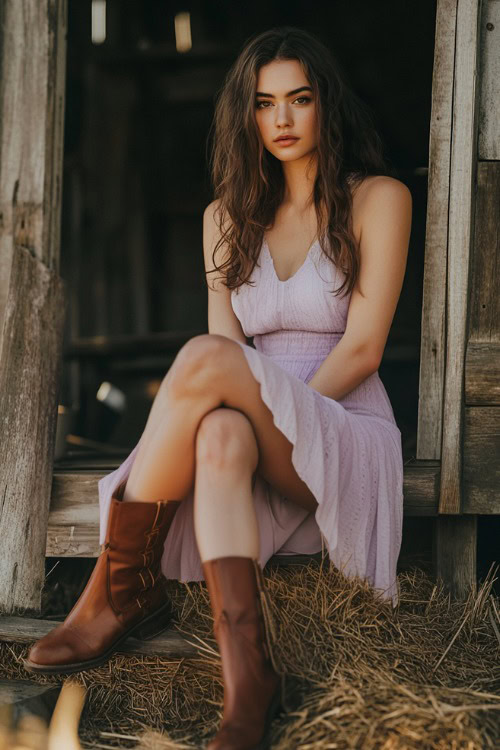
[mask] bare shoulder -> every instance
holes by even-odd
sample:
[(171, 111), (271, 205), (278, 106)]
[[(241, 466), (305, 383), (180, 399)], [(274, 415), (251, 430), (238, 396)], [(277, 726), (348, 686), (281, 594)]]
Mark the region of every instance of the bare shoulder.
[(216, 214), (220, 206), (220, 201), (217, 199), (208, 204), (204, 211), (204, 223), (208, 223), (215, 222)]
[(387, 204), (390, 208), (390, 204), (411, 203), (411, 193), (408, 187), (401, 181), (393, 177), (386, 175), (374, 175), (364, 178), (354, 191), (353, 198), (357, 203), (359, 208), (366, 205), (376, 203), (380, 205), (382, 203)]
[[(213, 283), (214, 289), (219, 290), (222, 288), (222, 283), (221, 274), (223, 278), (225, 274), (225, 269), (218, 270), (228, 259), (228, 249), (226, 243), (219, 243), (221, 236), (221, 222), (219, 213), (220, 207), (220, 200), (214, 200), (205, 208), (203, 218), (203, 254), (206, 273), (210, 273), (211, 284)], [(226, 218), (223, 229), (225, 232), (227, 225), (227, 220)]]
[(379, 227), (381, 222), (393, 221), (397, 217), (405, 221), (411, 219), (412, 209), (412, 199), (411, 192), (407, 186), (398, 179), (385, 175), (373, 175), (365, 178), (359, 183), (353, 192), (353, 229), (358, 242), (361, 238), (362, 234), (368, 232), (370, 227)]

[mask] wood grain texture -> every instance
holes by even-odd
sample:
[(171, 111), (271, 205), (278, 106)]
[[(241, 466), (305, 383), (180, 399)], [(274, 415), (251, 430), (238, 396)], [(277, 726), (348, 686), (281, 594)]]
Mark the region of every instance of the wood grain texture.
[(25, 249), (19, 247), (13, 257), (10, 295), (7, 300), (0, 373), (0, 529), (2, 552), (0, 559), (0, 609), (8, 613), (24, 609), (36, 613), (40, 606), (41, 589), (43, 582), (48, 513), (51, 491), (59, 382), (62, 354), (62, 334), (64, 314), (63, 286), (59, 277)]
[(451, 153), (448, 240), (446, 368), (443, 409), (443, 425), (441, 459), (441, 485), (439, 509), (441, 513), (460, 513), (462, 501), (462, 458), (464, 379), (466, 336), (469, 289), (469, 268), (474, 202), (474, 184), (477, 152), (477, 106), (478, 38), (481, 0), (470, 0), (458, 3), (456, 31), (452, 145)]
[(439, 516), (435, 521), (433, 540), (433, 555), (436, 579), (441, 579), (454, 598), (465, 600), (471, 591), (475, 592), (477, 587), (476, 578), (477, 516)]
[(500, 343), (500, 296), (499, 292), (500, 260), (500, 162), (479, 162), (477, 166), (474, 233), (474, 239), (471, 260), (471, 278), (469, 342), (493, 342)]
[(450, 157), (455, 49), (455, 29), (457, 10), (457, 0), (438, 0), (437, 5), (429, 150), (428, 195), (427, 206), (421, 335), (417, 445), (417, 459), (439, 459), (441, 454), (443, 392), (445, 364), (445, 326), (449, 183), (450, 175)]
[(43, 575), (55, 434), (64, 316), (64, 286), (58, 275), (59, 261), (66, 42), (66, 0), (6, 0), (1, 4), (0, 47), (0, 412), (0, 533), (3, 553), (0, 562), (0, 608), (7, 612), (39, 612)]
[(491, 406), (487, 407), (467, 407), (465, 413), (464, 458), (464, 492), (463, 513), (492, 514), (500, 514), (500, 406)]
[[(53, 476), (52, 497), (48, 522), (46, 549), (46, 557), (95, 557), (100, 554), (99, 531), (98, 480), (108, 472), (91, 469), (85, 472), (55, 471)], [(437, 513), (439, 482), (439, 461), (414, 461), (405, 466), (404, 475), (404, 511), (406, 515), (417, 516), (431, 516)]]
[(481, 27), (480, 54), (481, 62), (479, 123), (478, 149), (478, 158), (486, 160), (500, 160), (500, 0), (483, 0)]
[(468, 342), (466, 357), (465, 380), (465, 404), (470, 405), (500, 405), (500, 342)]
[[(195, 646), (190, 644), (180, 633), (172, 628), (148, 641), (142, 641), (131, 637), (120, 646), (118, 653), (135, 653), (151, 655), (156, 655), (175, 658), (191, 657), (196, 656), (197, 650)], [(41, 638), (55, 628), (60, 623), (55, 621), (24, 617), (6, 616), (0, 616), (0, 641), (19, 643), (32, 643)]]

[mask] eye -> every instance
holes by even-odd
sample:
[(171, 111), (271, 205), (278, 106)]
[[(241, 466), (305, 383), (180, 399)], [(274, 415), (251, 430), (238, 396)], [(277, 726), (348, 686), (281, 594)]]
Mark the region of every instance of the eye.
[(268, 108), (260, 105), (267, 105), (271, 103), (268, 101), (263, 100), (261, 101), (257, 101), (256, 104), (256, 108), (259, 109)]
[(311, 101), (311, 98), (306, 96), (301, 96), (303, 97), (299, 97), (294, 101), (302, 103), (307, 103)]

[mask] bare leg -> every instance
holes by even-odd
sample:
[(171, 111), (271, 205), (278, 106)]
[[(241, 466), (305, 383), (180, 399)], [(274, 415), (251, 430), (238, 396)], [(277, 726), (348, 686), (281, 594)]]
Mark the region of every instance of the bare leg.
[(129, 476), (124, 495), (125, 500), (181, 499), (194, 486), (196, 435), (202, 419), (211, 412), (222, 407), (229, 407), (242, 413), (251, 423), (257, 444), (259, 458), (256, 470), (286, 497), (311, 511), (317, 507), (317, 502), (308, 487), (298, 476), (291, 461), (292, 445), (274, 423), (272, 414), (262, 400), (259, 385), (253, 376), (239, 344), (224, 336), (205, 334), (193, 338), (182, 348), (156, 396), (143, 439)]
[(211, 412), (202, 419), (196, 438), (196, 471), (194, 509), (194, 524), (197, 544), (202, 562), (219, 557), (236, 555), (258, 559), (260, 553), (259, 530), (252, 494), (252, 478), (258, 462), (258, 449), (251, 423), (240, 411), (221, 407)]

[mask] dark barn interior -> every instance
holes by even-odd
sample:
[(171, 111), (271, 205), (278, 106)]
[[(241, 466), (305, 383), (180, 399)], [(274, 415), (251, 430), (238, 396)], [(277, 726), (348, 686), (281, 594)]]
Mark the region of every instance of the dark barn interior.
[[(105, 38), (93, 39), (92, 0), (69, 0), (61, 258), (61, 273), (67, 285), (68, 309), (66, 318), (63, 380), (59, 401), (69, 413), (66, 458), (93, 450), (121, 461), (139, 440), (158, 386), (181, 346), (192, 336), (207, 331), (207, 295), (202, 250), (202, 213), (212, 199), (207, 153), (215, 96), (246, 38), (275, 25), (295, 25), (313, 32), (333, 51), (354, 90), (370, 105), (390, 163), (413, 195), (413, 220), (406, 277), (380, 370), (402, 432), (404, 460), (415, 457), (430, 121), (436, 4), (431, 2), (340, 0), (328, 3), (299, 0), (271, 0), (242, 4), (224, 0), (106, 0)], [(404, 551), (423, 560), (431, 557), (432, 518), (405, 518)], [(175, 19), (188, 17), (192, 48), (179, 50)], [(489, 555), (485, 539), (485, 567)]]
[[(157, 385), (184, 340), (207, 330), (205, 277), (202, 253), (202, 213), (212, 198), (207, 162), (207, 146), (215, 95), (246, 38), (275, 25), (296, 25), (316, 33), (338, 58), (352, 86), (372, 108), (390, 161), (414, 195), (414, 214), (407, 275), (380, 372), (389, 392), (403, 437), (405, 457), (414, 455), (418, 390), (419, 347), (434, 26), (435, 3), (300, 2), (255, 2), (251, 6), (227, 1), (173, 3), (162, 0), (107, 0), (106, 38), (101, 44), (92, 43), (91, 2), (70, 2), (68, 53), (62, 253), (62, 273), (68, 285), (70, 303), (67, 326), (68, 371), (60, 403), (80, 409), (75, 434), (130, 449), (139, 439)], [(94, 396), (103, 381), (125, 393), (126, 405), (119, 417)], [(190, 13), (192, 48), (186, 52), (177, 52), (174, 18), (180, 12)], [(75, 377), (76, 363), (81, 365), (81, 382)]]

